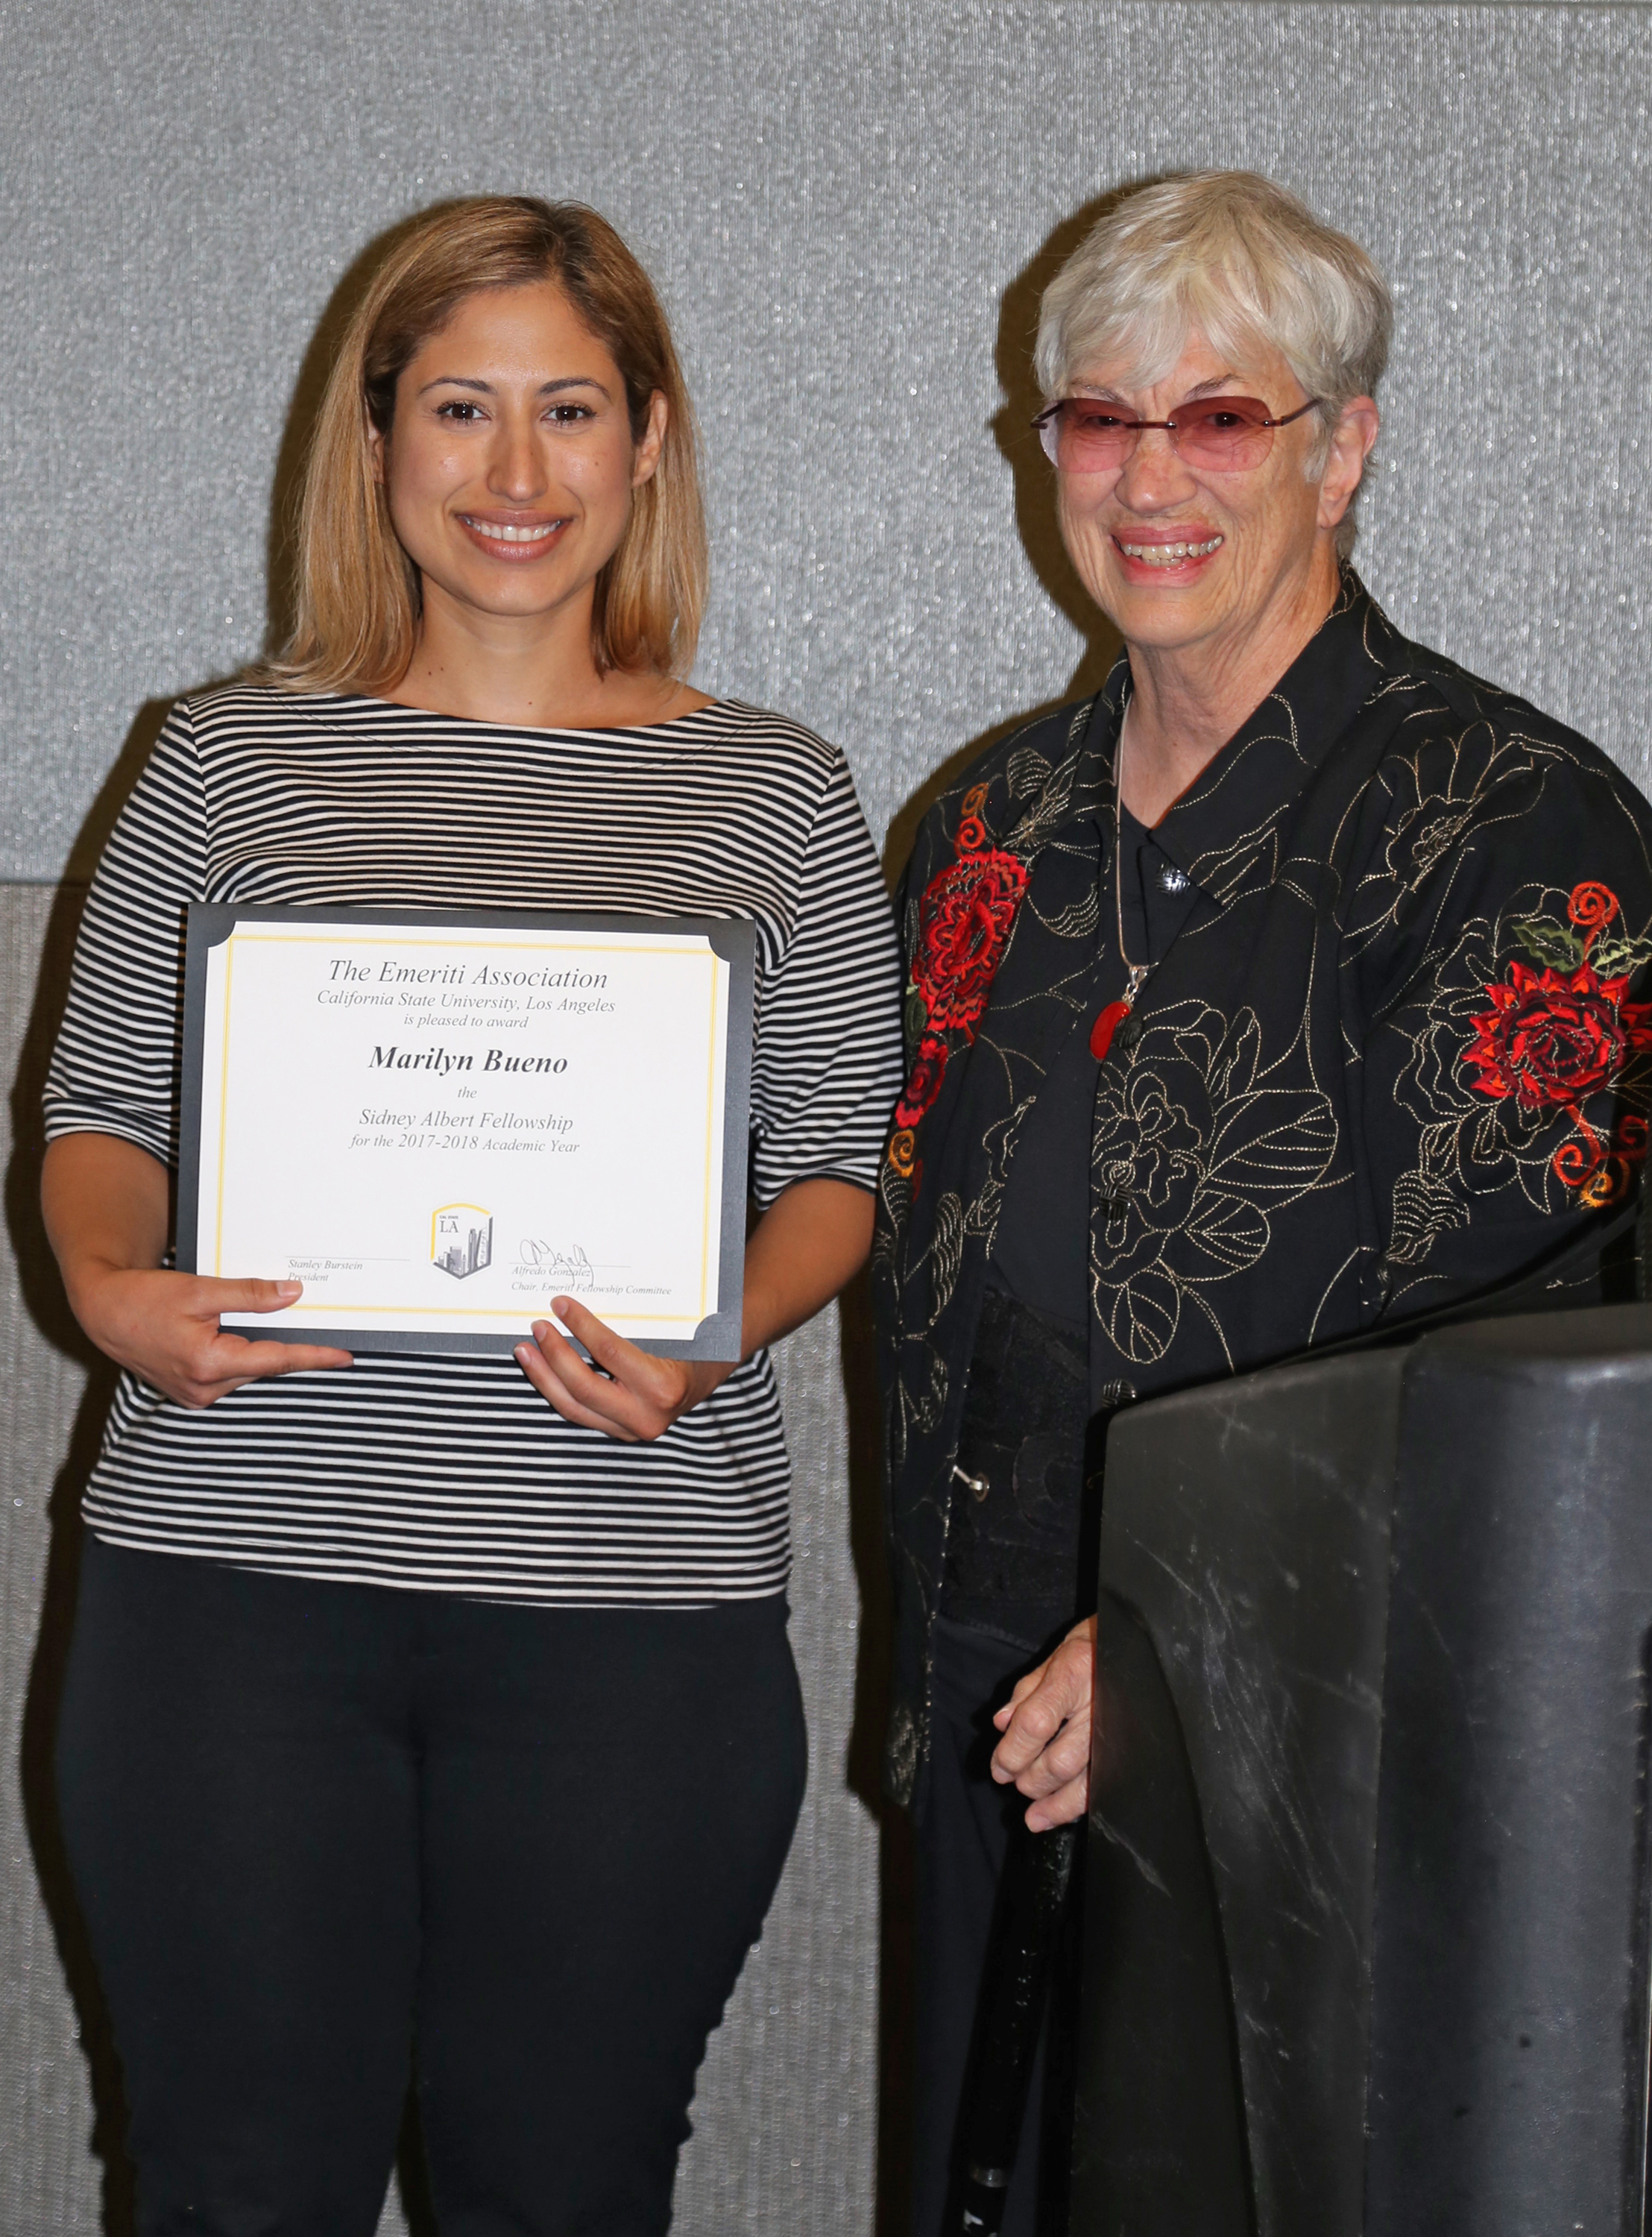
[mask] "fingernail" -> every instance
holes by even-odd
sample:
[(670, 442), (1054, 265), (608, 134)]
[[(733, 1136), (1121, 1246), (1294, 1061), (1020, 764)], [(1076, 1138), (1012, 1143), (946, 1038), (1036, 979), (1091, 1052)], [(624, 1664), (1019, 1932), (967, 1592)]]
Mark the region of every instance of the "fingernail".
[(556, 1296), (552, 1299), (552, 1310), (559, 1316), (565, 1316), (569, 1310), (573, 1301), (565, 1296)]
[(543, 1320), (537, 1320), (532, 1324), (533, 1333), (536, 1340), (541, 1339), (550, 1330), (550, 1323)]
[(282, 1280), (275, 1283), (274, 1286), (278, 1296), (286, 1299), (293, 1299), (301, 1294), (302, 1283), (296, 1280)]

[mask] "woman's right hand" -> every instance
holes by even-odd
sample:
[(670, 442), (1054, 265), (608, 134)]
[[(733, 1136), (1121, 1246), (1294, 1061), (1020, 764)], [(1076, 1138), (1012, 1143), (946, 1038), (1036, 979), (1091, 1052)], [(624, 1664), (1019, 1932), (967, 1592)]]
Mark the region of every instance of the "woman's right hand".
[(351, 1366), (352, 1355), (332, 1348), (250, 1338), (219, 1326), (221, 1313), (276, 1312), (294, 1303), (303, 1289), (299, 1281), (226, 1280), (166, 1270), (82, 1268), (70, 1290), (70, 1303), (85, 1333), (108, 1356), (187, 1408), (204, 1408), (252, 1380), (289, 1373)]
[(164, 1165), (122, 1138), (86, 1132), (62, 1137), (49, 1147), (43, 1172), (42, 1206), (73, 1312), (92, 1343), (119, 1363), (187, 1408), (203, 1408), (250, 1381), (276, 1375), (350, 1366), (351, 1354), (328, 1347), (251, 1339), (220, 1327), (221, 1313), (275, 1312), (294, 1303), (303, 1286), (296, 1281), (226, 1280), (162, 1270), (169, 1223), (169, 1177)]

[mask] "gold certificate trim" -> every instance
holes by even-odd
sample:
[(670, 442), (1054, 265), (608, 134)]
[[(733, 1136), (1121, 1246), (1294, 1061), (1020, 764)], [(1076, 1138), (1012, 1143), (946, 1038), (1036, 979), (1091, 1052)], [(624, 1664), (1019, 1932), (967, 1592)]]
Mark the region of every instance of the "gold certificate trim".
[[(666, 956), (708, 965), (712, 972), (706, 1117), (700, 1298), (698, 1313), (609, 1313), (607, 1323), (677, 1323), (697, 1325), (706, 1316), (709, 1276), (713, 1166), (721, 959), (708, 946), (606, 940), (390, 938), (381, 934), (331, 935), (279, 933), (236, 927), (225, 942), (224, 1018), (219, 1073), (218, 1165), (214, 1244), (214, 1273), (221, 1278), (223, 1211), (227, 1157), (227, 1100), (234, 946), (240, 940), (268, 945), (369, 945), (379, 948), (416, 947), (522, 951), (540, 954), (572, 953)], [(510, 1320), (513, 1316), (497, 1308), (376, 1306), (326, 1301), (328, 1316), (371, 1315), (411, 1318)]]

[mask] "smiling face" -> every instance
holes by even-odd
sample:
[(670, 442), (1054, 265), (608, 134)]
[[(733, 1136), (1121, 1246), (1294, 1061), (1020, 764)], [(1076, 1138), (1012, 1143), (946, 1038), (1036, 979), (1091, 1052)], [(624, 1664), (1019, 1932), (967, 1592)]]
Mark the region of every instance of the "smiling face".
[(401, 372), (389, 437), (371, 437), (396, 535), (420, 572), (426, 611), (487, 627), (490, 618), (512, 624), (568, 613), (588, 623), (594, 582), (624, 535), (634, 489), (655, 472), (665, 429), (666, 400), (656, 393), (642, 441), (634, 444), (620, 368), (552, 280), (471, 294)]
[[(1324, 412), (1313, 412), (1274, 432), (1271, 451), (1260, 465), (1233, 472), (1187, 465), (1163, 431), (1143, 432), (1122, 468), (1058, 475), (1057, 505), (1063, 541), (1088, 591), (1130, 646), (1194, 659), (1233, 652), (1275, 630), (1287, 631), (1307, 613), (1315, 626), (1334, 597), (1338, 575), (1334, 534), (1353, 494), (1376, 426), (1376, 408), (1366, 398), (1348, 407), (1336, 426), (1323, 476), (1310, 481), (1306, 468), (1324, 433)], [(1241, 354), (1221, 353), (1195, 332), (1170, 375), (1150, 387), (1131, 387), (1121, 369), (1104, 364), (1086, 368), (1071, 384), (1071, 393), (1106, 399), (1132, 419), (1163, 422), (1187, 401), (1223, 393), (1259, 398), (1279, 419), (1308, 400), (1280, 352), (1263, 346)]]

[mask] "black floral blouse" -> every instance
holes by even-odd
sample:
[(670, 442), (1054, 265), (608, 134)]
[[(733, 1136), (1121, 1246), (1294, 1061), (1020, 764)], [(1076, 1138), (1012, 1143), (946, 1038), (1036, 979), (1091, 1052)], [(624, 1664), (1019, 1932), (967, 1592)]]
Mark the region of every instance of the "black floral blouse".
[(881, 1175), (875, 1258), (898, 1607), (896, 1693), (887, 1766), (892, 1792), (910, 1800), (925, 1751), (928, 1641), (944, 1557), (963, 1391), (1009, 1169), (1042, 1082), (1080, 1016), (1094, 1010), (1097, 1066), (1089, 1210), (1091, 1394), (1098, 1408), (1245, 1369), (1491, 1287), (1588, 1237), (1636, 1188), (1652, 1103), (1652, 1006), (1629, 998), (1652, 952), (1652, 808), (1596, 747), (1522, 702), (1402, 638), (1349, 571), (1336, 609), (1275, 690), (1151, 834), (1158, 851), (1188, 881), (1187, 912), (1129, 1016), (1102, 1020), (1112, 934), (1112, 759), (1130, 677), (1122, 658), (1097, 696), (1041, 719), (985, 754), (925, 819), (901, 893), (910, 1071)]

